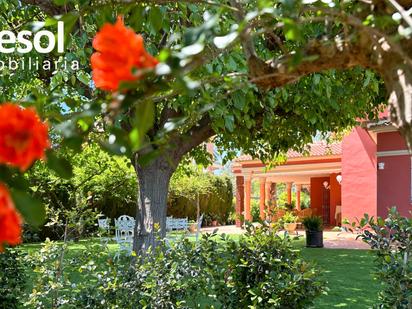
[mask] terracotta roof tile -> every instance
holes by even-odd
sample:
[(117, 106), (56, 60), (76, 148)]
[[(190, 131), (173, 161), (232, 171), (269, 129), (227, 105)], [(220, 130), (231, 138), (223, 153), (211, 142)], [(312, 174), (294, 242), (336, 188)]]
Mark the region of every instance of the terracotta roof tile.
[[(309, 153), (300, 153), (291, 149), (287, 153), (287, 158), (313, 157), (319, 156), (338, 155), (342, 155), (342, 143), (340, 142), (328, 144), (324, 141), (320, 141), (308, 145), (309, 147)], [(246, 161), (250, 161), (254, 159), (249, 155), (241, 155), (233, 161), (237, 162)]]

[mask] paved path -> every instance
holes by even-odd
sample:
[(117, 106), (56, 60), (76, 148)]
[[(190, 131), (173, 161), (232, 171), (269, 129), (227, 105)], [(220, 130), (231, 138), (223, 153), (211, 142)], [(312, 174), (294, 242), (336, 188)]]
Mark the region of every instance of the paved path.
[[(348, 232), (340, 232), (328, 230), (323, 232), (324, 242), (324, 248), (345, 249), (368, 249), (371, 248), (360, 240), (356, 240), (356, 235)], [(208, 227), (202, 228), (201, 231), (203, 233), (212, 233), (217, 228), (217, 233), (234, 234), (242, 234), (246, 231), (244, 229), (238, 228), (234, 225), (226, 225), (228, 226)], [(304, 237), (305, 233), (302, 229), (298, 231), (299, 236)]]

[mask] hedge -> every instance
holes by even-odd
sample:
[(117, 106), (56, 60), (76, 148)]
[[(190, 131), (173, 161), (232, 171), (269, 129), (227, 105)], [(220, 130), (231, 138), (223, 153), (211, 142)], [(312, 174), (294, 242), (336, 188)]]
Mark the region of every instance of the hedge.
[[(208, 193), (204, 193), (199, 195), (200, 208), (202, 213), (211, 220), (216, 220), (223, 224), (227, 222), (230, 215), (234, 209), (232, 201), (233, 197), (233, 189), (231, 179), (226, 176), (218, 176), (210, 174), (201, 175), (203, 182), (208, 182), (210, 189)], [(188, 185), (187, 187), (175, 188), (180, 184), (177, 182), (172, 182), (169, 192), (168, 205), (167, 212), (168, 216), (178, 217), (182, 218), (187, 217), (192, 220), (196, 220), (196, 193), (193, 193), (193, 189)], [(200, 176), (196, 175), (192, 176), (187, 176), (186, 183), (190, 184), (190, 180), (194, 178), (199, 181)]]

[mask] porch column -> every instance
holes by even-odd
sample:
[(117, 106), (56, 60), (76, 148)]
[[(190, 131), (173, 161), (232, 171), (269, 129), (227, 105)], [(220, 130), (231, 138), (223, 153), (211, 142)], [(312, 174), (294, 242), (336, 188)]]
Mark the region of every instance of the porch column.
[(291, 191), (292, 187), (292, 183), (290, 181), (289, 184), (288, 182), (286, 186), (287, 188), (287, 203), (290, 204), (291, 204), (292, 200)]
[(271, 188), (272, 182), (268, 180), (266, 180), (265, 185), (265, 203), (266, 213), (266, 217), (267, 219), (270, 215), (270, 211), (271, 195)]
[(252, 221), (251, 210), (251, 176), (249, 175), (245, 175), (244, 178), (244, 217), (245, 221), (249, 221), (250, 222)]
[(276, 208), (277, 206), (277, 185), (274, 181), (272, 184), (271, 182), (270, 193), (270, 199), (272, 208)]
[(272, 182), (267, 180), (266, 179), (265, 186), (265, 201), (266, 205), (269, 205), (269, 203), (271, 199), (271, 188)]
[(265, 219), (265, 200), (266, 196), (265, 191), (265, 184), (266, 178), (262, 177), (260, 179), (260, 219), (263, 220)]
[(243, 216), (242, 212), (244, 211), (244, 177), (242, 176), (236, 176), (236, 223), (236, 227), (241, 227), (243, 222)]
[(299, 212), (301, 209), (301, 192), (302, 186), (303, 185), (300, 184), (296, 185), (296, 208)]
[(269, 194), (270, 196), (268, 204), (268, 214), (269, 220), (272, 220), (275, 209), (277, 205), (277, 191), (276, 189), (277, 185), (275, 182), (271, 182), (270, 187)]

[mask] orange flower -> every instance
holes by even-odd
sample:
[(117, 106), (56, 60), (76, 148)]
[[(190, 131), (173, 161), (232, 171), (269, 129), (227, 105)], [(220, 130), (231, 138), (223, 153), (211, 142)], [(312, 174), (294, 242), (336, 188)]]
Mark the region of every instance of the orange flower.
[(92, 76), (96, 87), (108, 91), (114, 91), (118, 90), (120, 82), (125, 81), (132, 81), (140, 79), (142, 76), (138, 71), (133, 73), (133, 70), (152, 68), (158, 64), (158, 60), (148, 53), (144, 48), (143, 36), (137, 34), (131, 29), (126, 27), (121, 17), (118, 17), (117, 21), (114, 25), (106, 23), (96, 35), (93, 41), (93, 46), (97, 51), (91, 57)]
[(32, 109), (25, 109), (17, 105), (9, 103), (5, 103), (0, 106), (0, 164), (8, 164), (12, 166), (19, 167), (21, 171), (25, 171), (36, 160), (44, 157), (45, 149), (49, 147), (48, 132), (47, 124), (41, 122), (36, 112)]
[(6, 243), (10, 245), (16, 245), (21, 243), (22, 221), (19, 214), (16, 210), (13, 203), (6, 186), (0, 183), (0, 252), (4, 251), (3, 245)]

